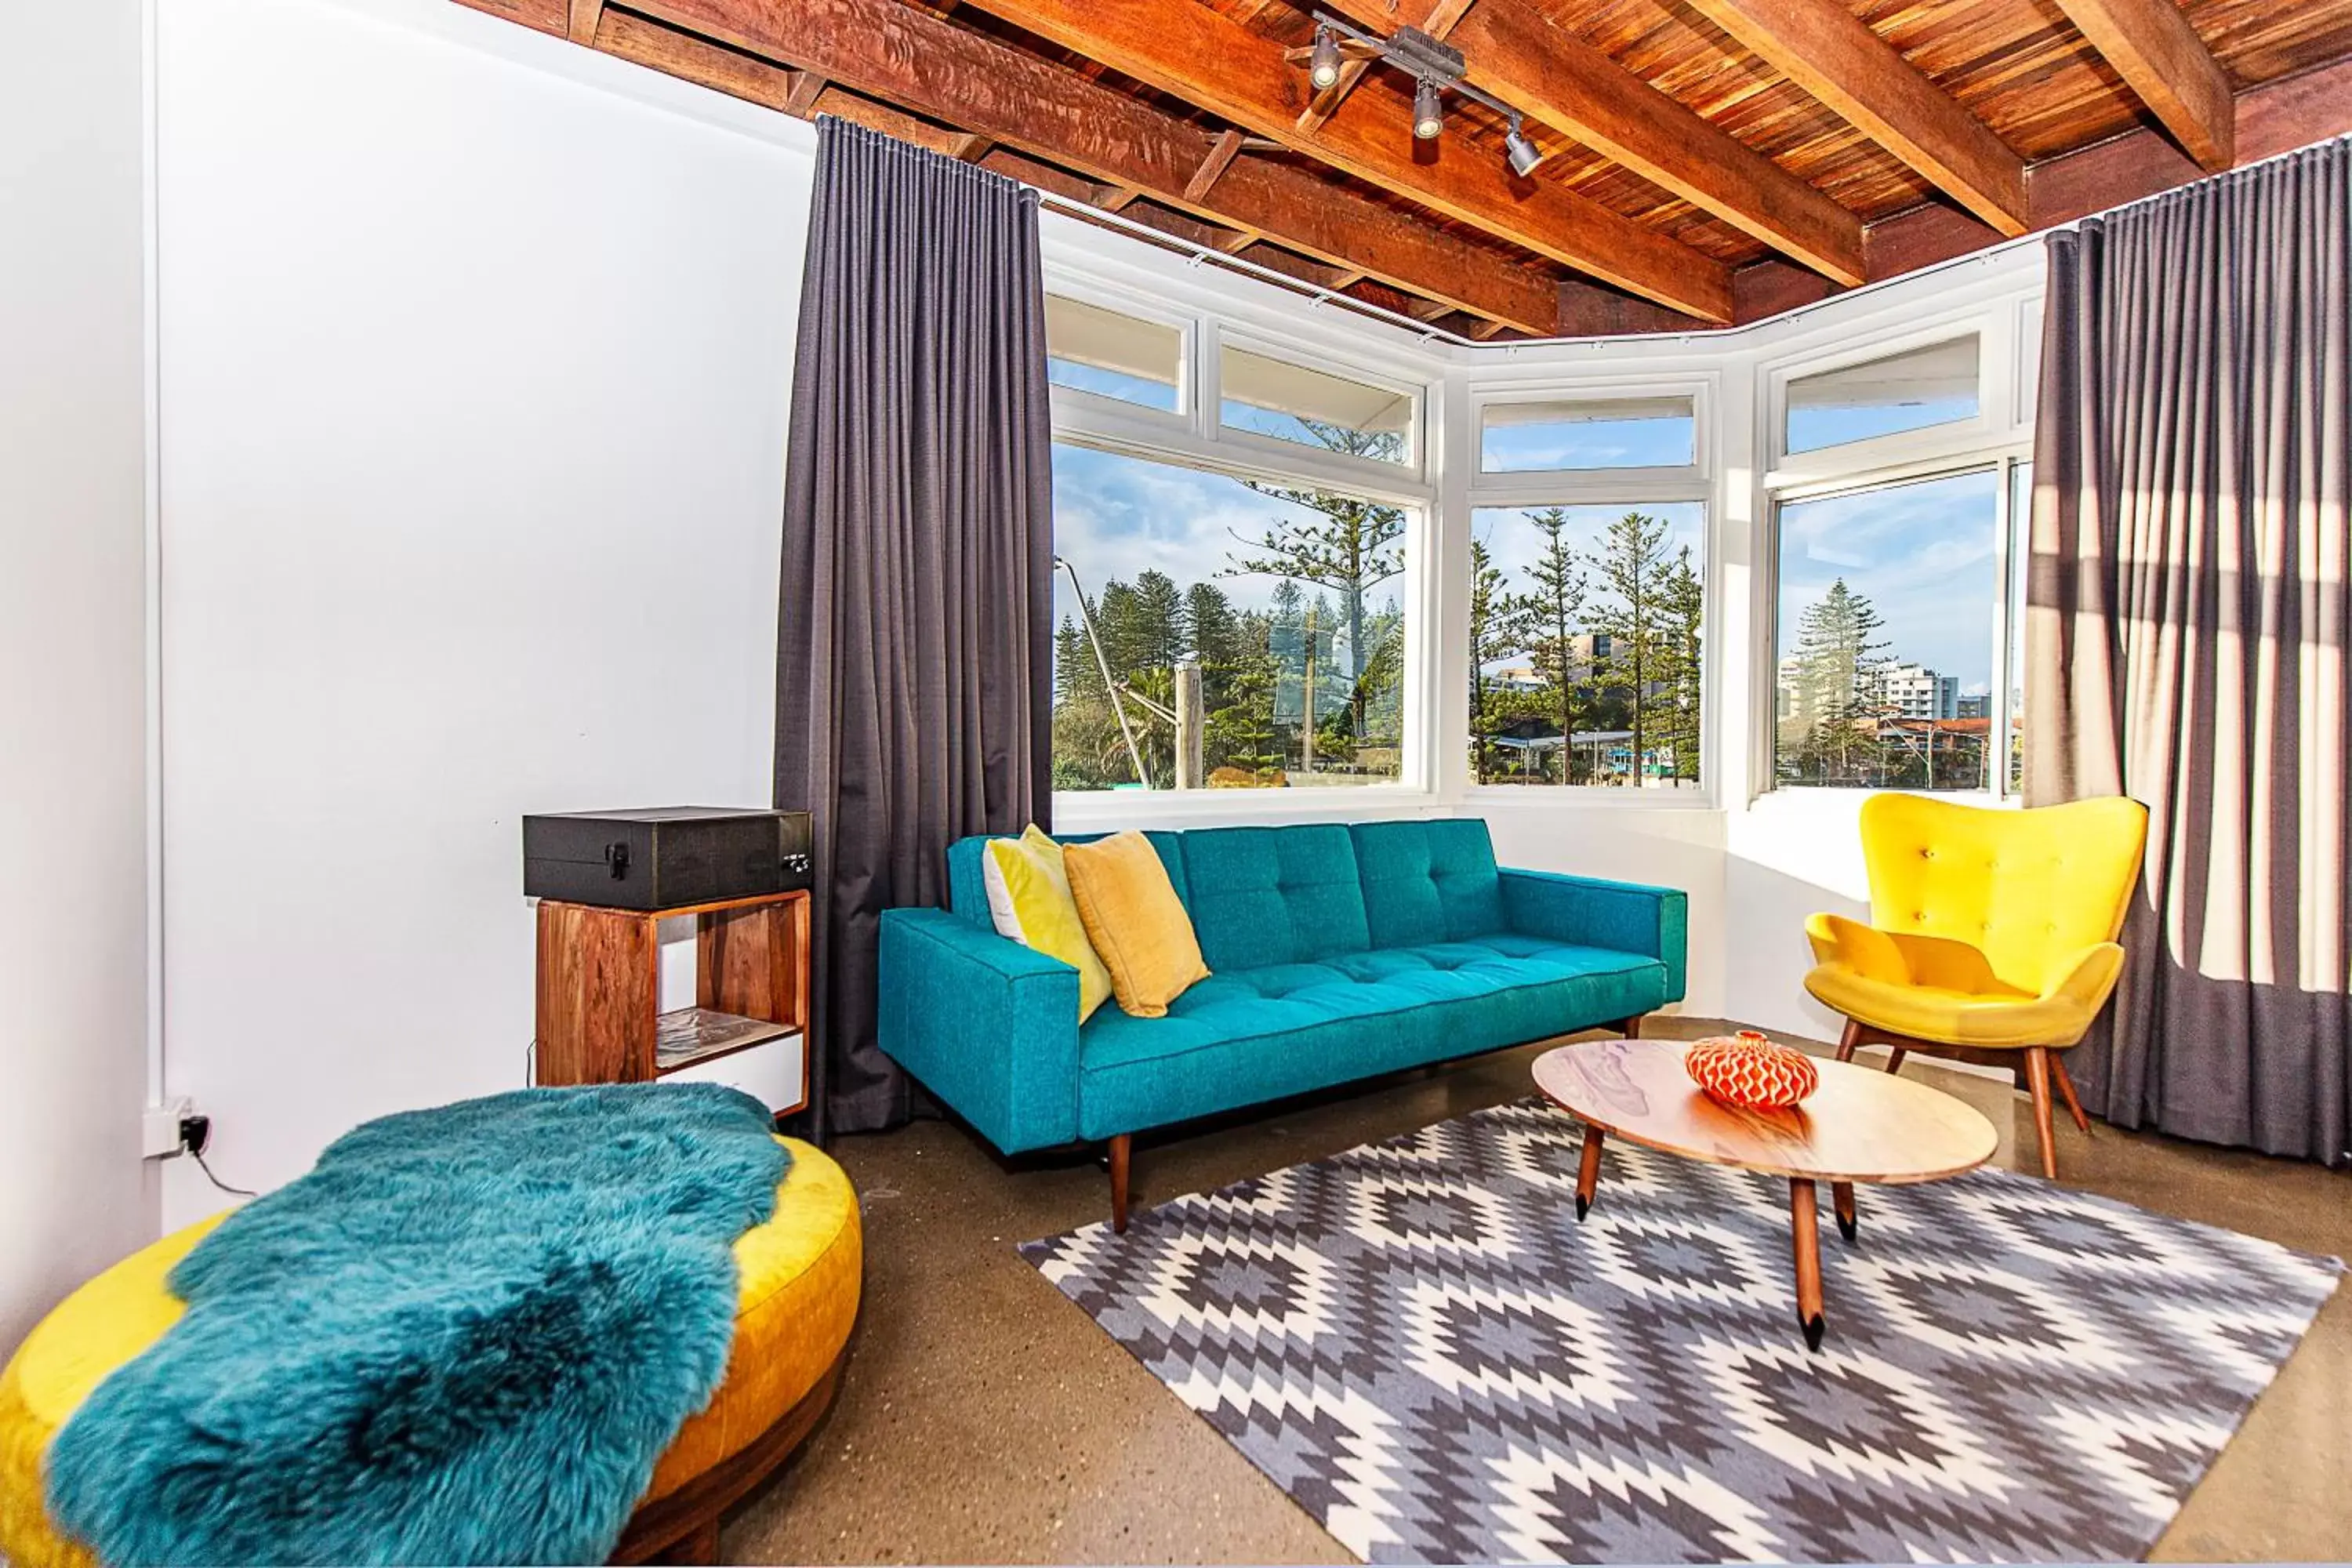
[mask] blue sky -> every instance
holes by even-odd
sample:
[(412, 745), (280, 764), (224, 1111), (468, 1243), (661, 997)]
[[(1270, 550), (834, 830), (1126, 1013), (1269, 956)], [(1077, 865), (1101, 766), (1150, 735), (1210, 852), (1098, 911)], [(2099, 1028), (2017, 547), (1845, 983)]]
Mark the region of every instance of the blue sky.
[[(1057, 442), (1054, 448), (1056, 549), (1075, 564), (1090, 597), (1098, 599), (1106, 582), (1116, 579), (1131, 583), (1142, 570), (1160, 569), (1184, 588), (1213, 578), (1239, 608), (1269, 605), (1277, 579), (1263, 576), (1215, 577), (1244, 547), (1233, 536), (1256, 537), (1283, 516), (1314, 516), (1225, 477)], [(1057, 574), (1055, 617), (1076, 613), (1066, 574)], [(1377, 600), (1402, 588), (1398, 577), (1374, 593)]]
[(1793, 651), (1799, 617), (1840, 577), (1871, 600), (1885, 625), (1886, 657), (1958, 677), (1963, 693), (1990, 690), (1992, 616), (1998, 588), (1993, 571), (1999, 474), (1984, 470), (1859, 494), (1788, 504), (1780, 510), (1779, 658)]
[(1481, 468), (1487, 472), (1578, 470), (1633, 467), (1685, 467), (1695, 462), (1693, 420), (1683, 418), (1572, 421), (1489, 426), (1481, 432)]

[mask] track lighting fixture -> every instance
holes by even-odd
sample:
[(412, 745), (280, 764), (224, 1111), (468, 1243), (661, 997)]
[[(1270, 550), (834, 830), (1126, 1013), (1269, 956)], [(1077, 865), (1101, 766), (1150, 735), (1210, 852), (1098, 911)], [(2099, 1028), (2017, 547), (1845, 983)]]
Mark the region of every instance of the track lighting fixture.
[(1415, 89), (1412, 132), (1415, 138), (1426, 141), (1437, 139), (1444, 131), (1442, 92), (1439, 83), (1431, 79), (1421, 78)]
[(1406, 26), (1385, 38), (1366, 31), (1342, 18), (1319, 10), (1314, 14), (1316, 31), (1311, 48), (1289, 50), (1286, 58), (1307, 67), (1311, 87), (1319, 95), (1338, 85), (1344, 59), (1381, 60), (1412, 78), (1414, 83), (1411, 134), (1419, 141), (1434, 141), (1444, 132), (1444, 94), (1452, 92), (1478, 103), (1509, 122), (1503, 151), (1510, 172), (1524, 178), (1540, 164), (1545, 155), (1526, 134), (1520, 112), (1465, 80), (1467, 64), (1461, 52), (1421, 29)]
[(1543, 154), (1525, 134), (1521, 117), (1514, 112), (1505, 142), (1507, 162), (1514, 174), (1523, 178), (1530, 176), (1542, 160)]
[(1341, 68), (1340, 53), (1337, 36), (1328, 26), (1318, 26), (1310, 58), (1309, 80), (1318, 92), (1330, 89), (1339, 79)]

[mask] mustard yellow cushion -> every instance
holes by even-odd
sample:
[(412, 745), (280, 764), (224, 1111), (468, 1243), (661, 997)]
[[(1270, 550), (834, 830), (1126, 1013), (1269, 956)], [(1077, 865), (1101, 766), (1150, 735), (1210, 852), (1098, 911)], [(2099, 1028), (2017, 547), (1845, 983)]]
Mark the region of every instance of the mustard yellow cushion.
[[(709, 1405), (685, 1424), (655, 1468), (645, 1501), (666, 1496), (743, 1449), (811, 1390), (846, 1342), (861, 1294), (862, 1237), (855, 1191), (838, 1165), (814, 1146), (786, 1139), (794, 1161), (778, 1189), (775, 1216), (740, 1237), (733, 1249), (740, 1274), (738, 1319), (728, 1370)], [(151, 1346), (180, 1316), (184, 1305), (164, 1288), (170, 1269), (224, 1216), (214, 1216), (154, 1243), (83, 1285), (37, 1325), (0, 1374), (0, 1553), (19, 1568), (97, 1568), (87, 1548), (54, 1531), (46, 1511), (41, 1463), (52, 1436), (105, 1377)]]
[(1159, 1018), (1182, 992), (1209, 974), (1191, 921), (1155, 849), (1141, 833), (1126, 831), (1089, 844), (1066, 846), (1064, 858), (1066, 873), (1087, 934), (1108, 972), (1118, 1005), (1132, 1016)]
[(1079, 973), (1079, 1022), (1084, 1023), (1113, 993), (1111, 977), (1088, 939), (1067, 880), (1062, 846), (1033, 824), (1019, 839), (992, 839), (982, 857), (983, 877), (992, 923), (998, 933), (1074, 966)]

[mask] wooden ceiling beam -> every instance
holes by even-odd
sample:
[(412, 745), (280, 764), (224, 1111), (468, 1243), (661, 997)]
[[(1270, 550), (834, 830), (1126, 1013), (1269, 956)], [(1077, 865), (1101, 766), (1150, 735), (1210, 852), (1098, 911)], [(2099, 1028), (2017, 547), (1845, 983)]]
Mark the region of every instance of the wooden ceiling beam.
[(1185, 193), (1186, 200), (1192, 202), (1204, 201), (1221, 176), (1224, 174), (1240, 152), (1246, 138), (1242, 132), (1229, 129), (1218, 135), (1200, 167), (1187, 183)]
[(1454, 16), (1449, 41), (1468, 58), (1468, 80), (1537, 121), (1593, 150), (1685, 200), (1845, 286), (1864, 282), (1862, 218), (1814, 187), (1643, 80), (1602, 52), (1551, 23), (1529, 0), (1483, 0), (1465, 17), (1460, 0), (1326, 0), (1332, 9), (1367, 26), (1428, 26)]
[(572, 42), (592, 45), (595, 42), (605, 0), (568, 0), (567, 32)]
[(2173, 0), (2056, 0), (2060, 9), (2198, 163), (2210, 173), (2230, 169), (2235, 161), (2232, 89), (2227, 76)]
[(1843, 0), (1687, 0), (1692, 7), (1990, 226), (2010, 237), (2027, 232), (2029, 214), (2023, 162), (1979, 120), (1916, 68), (1850, 10)]
[[(614, 57), (769, 108), (806, 117), (807, 107), (793, 108), (794, 99), (812, 78), (712, 44), (616, 9), (604, 15), (596, 46)], [(817, 94), (811, 91), (808, 103), (813, 104)]]
[(1728, 268), (1558, 183), (1516, 179), (1496, 149), (1475, 146), (1458, 137), (1415, 143), (1405, 115), (1364, 95), (1354, 96), (1314, 135), (1298, 132), (1296, 119), (1312, 98), (1306, 72), (1289, 61), (1286, 47), (1191, 0), (1102, 5), (1097, 0), (965, 0), (968, 5), (992, 14), (1293, 150), (1332, 164), (1349, 174), (1618, 287), (1710, 321), (1728, 321), (1732, 310)]
[(646, 0), (632, 8), (730, 47), (802, 69), (1088, 175), (1234, 227), (1248, 229), (1327, 264), (1360, 268), (1396, 286), (1539, 334), (1551, 333), (1558, 321), (1557, 279), (1375, 201), (1337, 188), (1304, 171), (1244, 153), (1234, 158), (1207, 204), (1186, 201), (1184, 190), (1210, 152), (1212, 138), (1182, 119), (1028, 54), (893, 0)]

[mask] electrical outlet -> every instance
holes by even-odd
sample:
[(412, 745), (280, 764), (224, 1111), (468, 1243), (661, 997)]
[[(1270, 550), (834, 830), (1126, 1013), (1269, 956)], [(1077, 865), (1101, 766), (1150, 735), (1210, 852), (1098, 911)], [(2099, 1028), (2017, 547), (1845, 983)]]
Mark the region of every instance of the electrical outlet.
[(183, 1121), (194, 1114), (194, 1102), (189, 1097), (178, 1096), (147, 1109), (144, 1114), (142, 1157), (148, 1159), (170, 1158), (184, 1152), (185, 1145), (183, 1134)]

